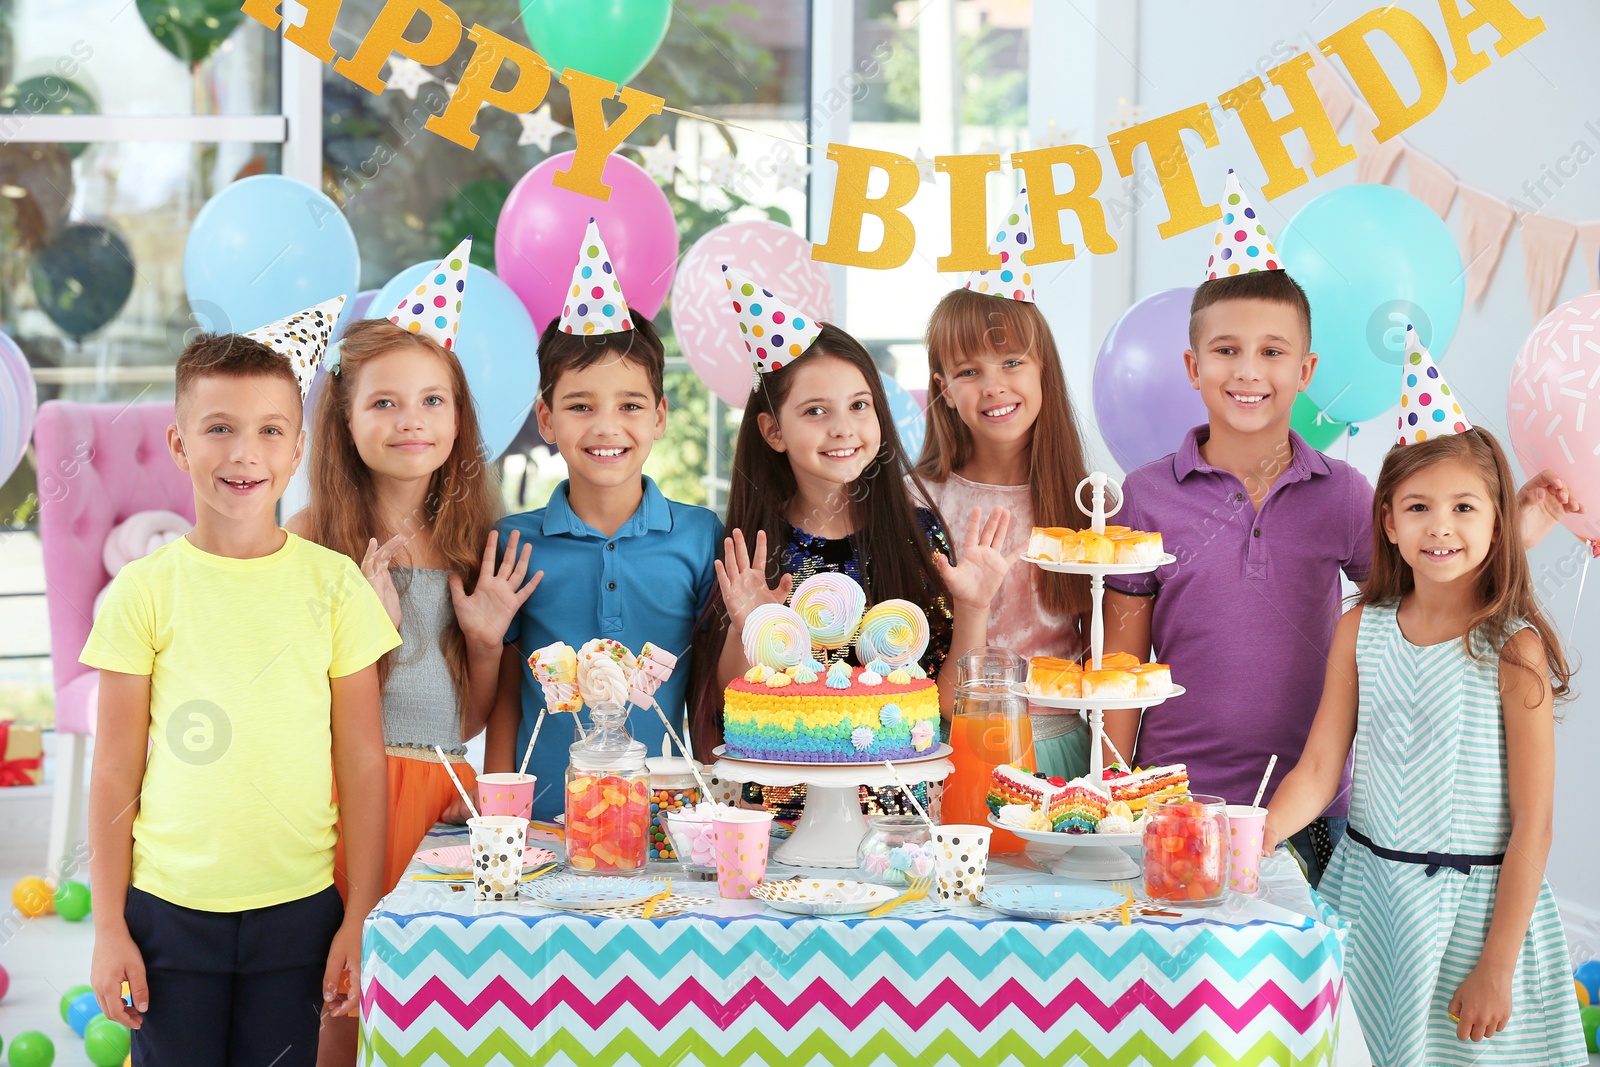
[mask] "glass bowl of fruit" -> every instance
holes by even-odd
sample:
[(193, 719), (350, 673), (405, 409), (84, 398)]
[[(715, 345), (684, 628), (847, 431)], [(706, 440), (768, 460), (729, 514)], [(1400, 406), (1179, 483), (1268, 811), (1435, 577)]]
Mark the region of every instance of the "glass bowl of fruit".
[(1222, 902), (1229, 875), (1229, 833), (1225, 802), (1221, 797), (1186, 793), (1150, 803), (1143, 817), (1144, 884), (1146, 893), (1150, 899), (1192, 906), (1211, 906)]

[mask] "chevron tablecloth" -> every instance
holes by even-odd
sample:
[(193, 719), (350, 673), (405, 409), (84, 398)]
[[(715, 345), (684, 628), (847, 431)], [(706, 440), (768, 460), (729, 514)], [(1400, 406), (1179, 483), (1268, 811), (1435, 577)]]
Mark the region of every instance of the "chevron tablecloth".
[[(1282, 852), (1264, 864), (1262, 898), (1126, 926), (1019, 922), (982, 909), (953, 913), (922, 904), (899, 918), (844, 920), (780, 915), (755, 902), (717, 900), (714, 884), (674, 882), (675, 891), (708, 893), (705, 912), (657, 920), (605, 919), (517, 904), (478, 903), (438, 882), (405, 881), (366, 919), (361, 1001), (364, 1064), (427, 1065), (635, 1064), (644, 1067), (697, 1064), (832, 1065), (1054, 1065), (1332, 1064), (1342, 981), (1344, 926), (1306, 886), (1292, 860)], [(1060, 881), (994, 861), (989, 876), (1000, 881)]]

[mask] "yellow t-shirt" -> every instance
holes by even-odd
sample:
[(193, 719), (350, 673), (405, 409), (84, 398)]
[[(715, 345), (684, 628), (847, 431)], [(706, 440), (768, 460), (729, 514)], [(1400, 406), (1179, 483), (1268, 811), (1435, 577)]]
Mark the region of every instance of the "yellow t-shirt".
[(265, 558), (237, 559), (208, 554), (182, 538), (125, 567), (112, 582), (80, 660), (87, 666), (151, 678), (150, 749), (133, 831), (132, 885), (174, 904), (203, 911), (237, 912), (300, 899), (332, 885), (336, 811), (332, 800), (331, 679), (359, 672), (401, 641), (360, 569), (347, 557), (288, 533), (284, 547)]

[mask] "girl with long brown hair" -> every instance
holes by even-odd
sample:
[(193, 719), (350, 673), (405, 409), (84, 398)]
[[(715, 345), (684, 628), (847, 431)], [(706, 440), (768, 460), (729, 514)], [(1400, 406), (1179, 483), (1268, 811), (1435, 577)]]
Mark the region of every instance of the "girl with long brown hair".
[[(1088, 523), (1072, 497), (1088, 471), (1054, 338), (1044, 317), (1032, 300), (994, 294), (963, 288), (948, 293), (935, 308), (925, 334), (930, 366), (927, 436), (915, 470), (932, 504), (952, 521), (957, 539), (964, 532), (960, 525), (973, 508), (1009, 508), (1013, 523), (1004, 551), (1021, 551), (1034, 525), (1079, 529)], [(1028, 658), (1041, 654), (1079, 659), (1087, 648), (1088, 579), (1017, 565), (1006, 575), (989, 620), (988, 641)], [(1077, 715), (1034, 714), (1031, 727), (1038, 770), (1071, 779), (1088, 773), (1090, 736)]]
[[(1559, 915), (1544, 872), (1551, 840), (1555, 738), (1553, 704), (1568, 697), (1570, 670), (1556, 635), (1536, 601), (1519, 524), (1517, 488), (1501, 445), (1462, 416), (1452, 431), (1420, 419), (1422, 440), (1398, 444), (1387, 455), (1375, 490), (1373, 568), (1357, 604), (1337, 625), (1319, 708), (1301, 759), (1273, 796), (1262, 843), (1267, 851), (1313, 819), (1330, 801), (1353, 749), (1350, 824), (1319, 887), (1352, 927), (1347, 978), (1375, 1063), (1583, 1064), (1587, 1056), (1566, 976), (1570, 962)], [(1441, 382), (1420, 395), (1424, 407), (1451, 396)]]

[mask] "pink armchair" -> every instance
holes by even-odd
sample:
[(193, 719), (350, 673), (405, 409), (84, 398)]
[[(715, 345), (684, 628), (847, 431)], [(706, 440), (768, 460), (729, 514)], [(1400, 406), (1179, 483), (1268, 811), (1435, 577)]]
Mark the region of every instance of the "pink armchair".
[(78, 840), (84, 787), (84, 741), (96, 711), (98, 673), (77, 662), (92, 626), (94, 599), (110, 580), (102, 562), (102, 548), (111, 529), (137, 511), (167, 510), (195, 519), (190, 478), (171, 461), (166, 444), (166, 430), (175, 417), (171, 403), (98, 404), (52, 401), (39, 407), (34, 437), (41, 505), (40, 535), (46, 583), (55, 694), (56, 772), (47, 866), (51, 877), (60, 878), (69, 844)]

